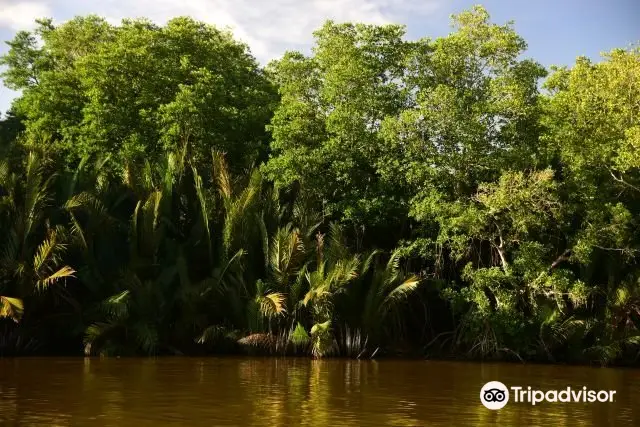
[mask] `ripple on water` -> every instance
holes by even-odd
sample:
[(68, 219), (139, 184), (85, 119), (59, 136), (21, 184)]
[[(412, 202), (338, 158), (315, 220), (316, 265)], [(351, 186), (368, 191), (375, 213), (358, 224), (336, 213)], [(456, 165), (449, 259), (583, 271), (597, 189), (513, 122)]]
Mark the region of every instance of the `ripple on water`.
[[(419, 361), (372, 361), (287, 359), (218, 358), (102, 359), (8, 359), (0, 360), (0, 424), (27, 426), (211, 426), (427, 426), (457, 426), (524, 425), (535, 426), (640, 425), (640, 407), (636, 404), (640, 391), (640, 371), (578, 367)], [(544, 404), (535, 406), (512, 404), (497, 412), (487, 410), (479, 403), (479, 389), (489, 380), (544, 389), (588, 386), (593, 389), (617, 389), (617, 401), (612, 404)]]

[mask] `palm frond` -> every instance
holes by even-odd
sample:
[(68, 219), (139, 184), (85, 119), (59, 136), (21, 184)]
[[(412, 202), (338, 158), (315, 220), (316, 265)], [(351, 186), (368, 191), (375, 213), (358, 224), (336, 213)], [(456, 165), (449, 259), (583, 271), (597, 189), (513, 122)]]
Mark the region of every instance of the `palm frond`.
[(282, 288), (286, 287), (290, 278), (297, 273), (298, 268), (304, 257), (304, 244), (297, 229), (291, 230), (289, 225), (278, 230), (272, 239), (269, 262), (275, 280)]
[(0, 260), (4, 268), (9, 270), (13, 270), (12, 266), (18, 261), (18, 257), (20, 244), (18, 233), (13, 229), (8, 230), (4, 237), (4, 244), (2, 248), (2, 254)]
[(295, 328), (289, 335), (289, 341), (293, 344), (297, 346), (302, 346), (306, 345), (310, 342), (311, 338), (302, 324), (298, 322)]
[(557, 321), (556, 317), (562, 315), (558, 310), (554, 310), (555, 315), (547, 320), (546, 319), (544, 324), (552, 340), (556, 343), (564, 343), (575, 331), (584, 326), (584, 321), (577, 319), (572, 315), (561, 321)]
[(12, 319), (15, 323), (19, 322), (22, 317), (24, 311), (24, 307), (22, 299), (8, 297), (4, 296), (0, 296), (0, 318), (7, 318)]
[(141, 212), (142, 222), (141, 227), (142, 235), (137, 235), (140, 243), (137, 248), (145, 250), (144, 254), (148, 256), (155, 256), (161, 239), (162, 231), (160, 226), (161, 222), (161, 204), (163, 197), (162, 191), (156, 191), (151, 193), (141, 208)]
[(216, 180), (220, 194), (225, 201), (231, 200), (232, 194), (232, 187), (230, 175), (224, 154), (218, 151), (212, 150), (213, 166), (214, 169), (213, 174)]
[(86, 251), (88, 249), (88, 245), (86, 237), (82, 227), (76, 217), (72, 212), (69, 212), (71, 223), (70, 231), (72, 237), (73, 235), (72, 244), (79, 245), (82, 249)]
[(329, 241), (325, 249), (326, 256), (328, 261), (333, 262), (349, 257), (349, 251), (345, 243), (345, 239), (342, 228), (339, 224), (334, 222), (329, 225)]
[(280, 316), (286, 314), (286, 298), (284, 294), (277, 292), (272, 292), (258, 297), (258, 301), (260, 305), (260, 312), (264, 317), (269, 318)]
[(75, 277), (76, 271), (72, 268), (68, 266), (64, 266), (57, 271), (48, 276), (43, 279), (39, 280), (37, 285), (39, 289), (44, 289), (48, 287), (54, 283), (62, 279), (71, 277)]
[(629, 346), (636, 346), (640, 345), (640, 335), (632, 335), (626, 337), (622, 339), (623, 344)]
[(88, 164), (89, 156), (83, 156), (75, 170), (73, 174), (71, 179), (70, 179), (66, 189), (66, 195), (67, 199), (71, 198), (74, 193), (79, 180), (80, 175), (84, 172), (87, 162)]
[(57, 234), (55, 231), (51, 231), (48, 236), (38, 247), (33, 259), (34, 272), (38, 273), (42, 271), (52, 259), (55, 255), (56, 251), (64, 250), (65, 246), (57, 241)]
[(102, 201), (89, 192), (85, 191), (72, 196), (64, 203), (63, 207), (67, 210), (72, 211), (80, 208), (89, 211), (92, 215), (92, 217), (96, 217), (103, 218), (107, 216), (107, 210)]
[(223, 267), (214, 269), (212, 276), (201, 281), (200, 286), (202, 290), (199, 295), (203, 296), (206, 295), (213, 291), (221, 292), (223, 287), (223, 282), (227, 277), (230, 270), (234, 264), (238, 264), (239, 260), (245, 255), (245, 251), (241, 248), (229, 259), (225, 261)]
[(315, 357), (321, 357), (329, 355), (333, 351), (334, 343), (333, 335), (331, 325), (331, 321), (328, 320), (324, 322), (314, 324), (311, 329), (312, 347), (312, 355)]
[(360, 255), (353, 255), (352, 257), (338, 260), (329, 270), (328, 279), (330, 285), (330, 289), (335, 290), (339, 289), (350, 281), (358, 276), (358, 271), (360, 263)]
[(256, 169), (251, 172), (249, 182), (242, 192), (239, 198), (238, 202), (240, 210), (244, 211), (248, 210), (255, 200), (261, 188), (262, 184), (262, 176), (259, 170)]
[(131, 220), (130, 228), (129, 233), (130, 251), (130, 255), (133, 261), (136, 259), (140, 250), (139, 243), (139, 223), (140, 213), (142, 209), (142, 201), (138, 201), (134, 210)]
[(209, 213), (207, 208), (207, 204), (202, 185), (202, 178), (198, 174), (195, 166), (192, 166), (193, 173), (194, 179), (194, 184), (196, 192), (200, 207), (202, 221), (205, 229), (209, 261), (211, 265), (213, 262), (213, 253), (211, 239), (211, 235)]
[(228, 330), (226, 327), (219, 325), (212, 325), (206, 328), (205, 328), (203, 332), (195, 339), (196, 343), (200, 344), (204, 344), (208, 343), (213, 342), (217, 339), (226, 335), (230, 332)]
[(157, 348), (159, 341), (159, 335), (157, 329), (153, 325), (146, 323), (136, 323), (132, 328), (135, 335), (137, 341), (140, 347), (146, 354), (150, 355), (154, 354)]
[(303, 265), (301, 269), (298, 272), (294, 281), (290, 287), (289, 294), (290, 307), (295, 307), (300, 305), (301, 301), (300, 301), (305, 291), (305, 285), (309, 282), (305, 279), (308, 273), (307, 269), (307, 265)]
[(604, 366), (609, 364), (615, 360), (620, 354), (622, 350), (618, 342), (613, 342), (608, 344), (596, 345), (588, 348), (584, 350), (584, 352), (591, 355), (597, 360)]
[(146, 192), (152, 191), (152, 189), (156, 187), (153, 181), (153, 174), (152, 170), (151, 165), (148, 159), (145, 159), (142, 169), (140, 170), (141, 176), (140, 175), (141, 180), (140, 181), (143, 186), (142, 190)]
[(266, 224), (264, 218), (264, 212), (255, 215), (259, 228), (262, 247), (264, 259), (264, 265), (267, 270), (269, 268), (270, 254), (269, 235)]
[(29, 152), (27, 159), (27, 164), (25, 176), (23, 213), (25, 216), (25, 220), (24, 234), (25, 238), (31, 231), (32, 226), (42, 214), (44, 205), (49, 199), (47, 193), (51, 180), (55, 177), (52, 175), (43, 181), (43, 176), (42, 162), (39, 156), (34, 152)]
[(408, 278), (402, 283), (393, 289), (386, 297), (384, 301), (383, 305), (392, 304), (406, 298), (406, 296), (413, 292), (419, 287), (420, 281), (417, 276), (412, 275)]
[(380, 250), (372, 250), (362, 263), (360, 267), (360, 271), (359, 274), (360, 276), (364, 276), (370, 269), (376, 257), (380, 254)]
[(99, 322), (90, 325), (85, 331), (84, 338), (83, 337), (84, 351), (85, 355), (88, 356), (95, 354), (100, 350), (104, 341), (108, 338), (109, 334), (117, 330), (121, 326), (117, 323)]
[(123, 319), (127, 317), (129, 310), (129, 303), (131, 294), (129, 289), (109, 297), (102, 304), (104, 309), (111, 318), (116, 319)]

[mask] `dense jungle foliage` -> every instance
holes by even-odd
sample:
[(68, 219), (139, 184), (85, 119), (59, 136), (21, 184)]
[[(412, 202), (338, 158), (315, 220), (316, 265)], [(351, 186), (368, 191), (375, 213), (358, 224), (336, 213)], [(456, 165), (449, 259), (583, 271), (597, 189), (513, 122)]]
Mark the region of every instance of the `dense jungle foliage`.
[(526, 44), (510, 24), (495, 25), (481, 6), (453, 17), (453, 31), (445, 37), (407, 41), (404, 26), (327, 23), (316, 32), (312, 54), (290, 52), (263, 68), (231, 34), (188, 18), (177, 18), (160, 27), (146, 20), (126, 20), (116, 26), (96, 16), (79, 17), (58, 26), (42, 19), (34, 32), (18, 32), (1, 60), (3, 84), (22, 93), (0, 124), (0, 354), (158, 355), (242, 352), (362, 357), (397, 355), (598, 363), (636, 363), (640, 352), (640, 48), (614, 49), (596, 63), (580, 56), (573, 66), (546, 69), (526, 56)]

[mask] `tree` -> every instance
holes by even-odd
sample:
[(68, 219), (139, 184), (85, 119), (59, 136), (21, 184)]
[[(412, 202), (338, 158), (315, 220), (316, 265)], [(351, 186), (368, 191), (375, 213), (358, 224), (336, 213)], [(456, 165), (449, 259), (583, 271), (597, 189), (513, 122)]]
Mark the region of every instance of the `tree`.
[(576, 236), (575, 255), (587, 262), (592, 251), (598, 249), (626, 254), (635, 254), (635, 243), (630, 241), (630, 231), (633, 226), (633, 219), (640, 211), (640, 179), (638, 158), (640, 158), (640, 113), (637, 107), (640, 102), (640, 49), (632, 48), (627, 50), (618, 49), (606, 54), (602, 63), (594, 64), (585, 58), (578, 58), (573, 69), (557, 68), (545, 84), (549, 92), (544, 120), (548, 130), (545, 136), (556, 149), (570, 193), (570, 198), (576, 207), (575, 214), (582, 221), (581, 230)]
[(479, 6), (453, 18), (457, 32), (431, 42), (423, 40), (425, 55), (420, 52), (416, 59), (414, 108), (404, 110), (397, 117), (389, 117), (382, 126), (389, 152), (388, 159), (382, 171), (388, 176), (402, 177), (413, 190), (412, 209), (424, 211), (430, 206), (437, 206), (436, 200), (455, 200), (468, 198), (475, 192), (479, 183), (495, 180), (503, 169), (531, 167), (537, 165), (539, 152), (537, 121), (540, 113), (537, 89), (537, 80), (545, 74), (542, 67), (532, 61), (518, 59), (526, 47), (524, 40), (517, 35), (509, 24), (502, 26), (491, 24), (487, 12)]
[(9, 44), (10, 50), (1, 60), (7, 68), (2, 75), (8, 87), (24, 91), (15, 104), (16, 111), (25, 116), (26, 133), (50, 135), (55, 148), (73, 162), (87, 155), (114, 155), (116, 167), (139, 165), (145, 160), (159, 161), (164, 150), (177, 151), (188, 143), (195, 159), (205, 163), (212, 147), (228, 152), (232, 167), (248, 167), (266, 153), (267, 134), (265, 129), (275, 97), (274, 90), (245, 46), (235, 41), (230, 34), (188, 18), (175, 18), (162, 28), (146, 20), (124, 20), (120, 26), (114, 26), (95, 16), (75, 18), (57, 27), (49, 20), (40, 22), (35, 33), (20, 32)]
[(337, 218), (368, 227), (393, 222), (403, 227), (370, 229), (399, 238), (408, 228), (407, 211), (440, 195), (446, 200), (471, 196), (480, 182), (495, 179), (503, 166), (524, 167), (543, 163), (545, 152), (538, 148), (540, 106), (538, 102), (537, 82), (546, 72), (534, 61), (517, 59), (527, 46), (510, 25), (501, 26), (490, 23), (488, 14), (482, 7), (454, 16), (456, 32), (444, 38), (409, 42), (403, 41), (404, 29), (398, 26), (337, 25), (331, 22), (315, 33), (316, 43), (311, 58), (291, 51), (272, 66), (282, 99), (271, 122), (273, 156), (266, 165), (267, 174), (279, 185), (289, 185), (295, 182), (318, 197), (318, 205), (325, 204)]
[(359, 225), (381, 223), (403, 210), (392, 182), (382, 180), (377, 169), (377, 160), (381, 152), (380, 124), (386, 116), (398, 113), (406, 101), (407, 90), (403, 81), (404, 65), (412, 44), (402, 40), (404, 28), (396, 25), (380, 26), (357, 24), (337, 24), (330, 21), (315, 33), (316, 45), (310, 58), (296, 52), (290, 52), (269, 67), (279, 87), (281, 101), (271, 121), (273, 154), (266, 167), (267, 175), (282, 187), (298, 182), (309, 194), (315, 195), (316, 206), (326, 205), (337, 217)]
[(44, 170), (41, 157), (32, 152), (27, 157), (24, 171), (15, 172), (5, 160), (0, 165), (0, 188), (2, 192), (0, 199), (0, 225), (6, 234), (1, 248), (0, 263), (0, 318), (7, 317), (19, 322), (24, 312), (24, 299), (43, 293), (59, 282), (74, 276), (75, 270), (62, 262), (67, 246), (65, 242), (66, 230), (62, 227), (51, 226), (44, 216), (49, 201), (51, 179), (44, 179)]

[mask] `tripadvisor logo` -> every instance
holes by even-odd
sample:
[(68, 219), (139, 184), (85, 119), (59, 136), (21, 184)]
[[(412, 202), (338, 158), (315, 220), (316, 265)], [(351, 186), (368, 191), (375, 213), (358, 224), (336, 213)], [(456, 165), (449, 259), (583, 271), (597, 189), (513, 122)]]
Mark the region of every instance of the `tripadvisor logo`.
[(615, 390), (589, 390), (586, 386), (574, 390), (571, 386), (561, 390), (538, 390), (531, 387), (511, 386), (510, 388), (498, 381), (490, 381), (483, 386), (480, 392), (480, 400), (485, 407), (492, 410), (497, 410), (503, 408), (509, 401), (511, 396), (514, 403), (528, 403), (534, 406), (539, 403), (545, 402), (556, 403), (565, 403), (580, 402), (584, 403), (605, 402), (614, 402)]
[(509, 402), (509, 390), (503, 383), (496, 381), (490, 381), (483, 386), (480, 392), (480, 399), (483, 405), (489, 409), (496, 410), (503, 408)]

